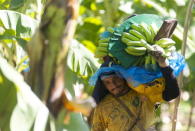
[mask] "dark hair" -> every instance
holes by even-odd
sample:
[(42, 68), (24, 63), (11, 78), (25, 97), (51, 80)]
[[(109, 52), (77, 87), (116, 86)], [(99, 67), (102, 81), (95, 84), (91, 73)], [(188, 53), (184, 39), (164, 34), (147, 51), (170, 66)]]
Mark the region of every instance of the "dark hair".
[(95, 100), (95, 101), (98, 105), (100, 102), (109, 92), (105, 87), (101, 79), (101, 77), (99, 77), (96, 83), (92, 96)]
[(109, 72), (105, 72), (99, 76), (97, 81), (92, 95), (98, 105), (100, 102), (109, 92), (105, 86), (104, 85), (101, 79), (101, 76), (108, 75), (117, 74), (113, 71)]
[[(109, 75), (114, 74), (116, 73), (112, 71), (110, 72), (105, 72), (100, 75), (99, 76), (94, 88), (92, 95), (92, 96), (95, 100), (95, 101), (98, 105), (100, 102), (109, 92), (104, 85), (101, 79), (101, 76), (105, 75)], [(109, 64), (114, 64), (112, 57), (108, 56), (106, 56), (103, 58), (104, 62), (101, 66), (100, 68), (104, 67), (108, 67), (112, 65)]]

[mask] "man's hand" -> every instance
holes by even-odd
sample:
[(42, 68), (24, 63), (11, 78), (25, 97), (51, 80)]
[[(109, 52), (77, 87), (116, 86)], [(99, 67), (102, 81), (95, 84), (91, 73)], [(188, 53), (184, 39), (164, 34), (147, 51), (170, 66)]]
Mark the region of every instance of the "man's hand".
[(169, 64), (167, 59), (165, 59), (167, 58), (163, 56), (164, 52), (164, 51), (161, 47), (157, 45), (153, 45), (154, 51), (150, 51), (149, 54), (154, 57), (154, 58), (159, 65), (159, 66), (163, 68), (168, 66)]

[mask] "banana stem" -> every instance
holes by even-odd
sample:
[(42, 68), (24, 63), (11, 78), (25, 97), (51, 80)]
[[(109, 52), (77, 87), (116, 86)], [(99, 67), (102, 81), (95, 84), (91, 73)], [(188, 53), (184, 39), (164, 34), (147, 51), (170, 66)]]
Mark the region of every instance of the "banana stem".
[(145, 48), (150, 51), (154, 51), (154, 48), (145, 41), (146, 40), (141, 39), (141, 42), (144, 43)]

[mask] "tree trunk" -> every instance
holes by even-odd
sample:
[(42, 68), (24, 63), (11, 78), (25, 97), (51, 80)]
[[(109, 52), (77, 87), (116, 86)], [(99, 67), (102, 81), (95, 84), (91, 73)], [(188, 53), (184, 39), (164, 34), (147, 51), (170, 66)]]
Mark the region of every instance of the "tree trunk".
[(30, 72), (28, 76), (28, 82), (32, 88), (41, 99), (42, 101), (46, 103), (49, 108), (51, 113), (56, 117), (63, 104), (63, 102), (66, 97), (64, 93), (64, 74), (65, 74), (64, 70), (66, 61), (65, 60), (67, 52), (69, 47), (70, 41), (73, 37), (76, 27), (76, 19), (78, 15), (78, 0), (49, 0), (45, 8), (44, 13), (42, 17), (40, 27), (38, 28), (36, 33), (29, 45), (27, 50), (30, 58)]

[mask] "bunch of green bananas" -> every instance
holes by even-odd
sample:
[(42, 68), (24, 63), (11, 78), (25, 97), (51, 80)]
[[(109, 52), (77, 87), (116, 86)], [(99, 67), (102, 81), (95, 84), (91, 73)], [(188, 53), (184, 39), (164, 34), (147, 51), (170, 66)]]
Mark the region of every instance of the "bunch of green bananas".
[(101, 58), (108, 55), (108, 46), (109, 38), (103, 38), (99, 40), (99, 44), (97, 48), (96, 49), (95, 53), (95, 57), (100, 58)]
[(127, 49), (126, 47), (125, 50), (128, 54), (136, 56), (140, 56), (134, 64), (134, 66), (140, 66), (145, 65), (145, 68), (149, 69), (156, 70), (157, 66), (155, 61), (153, 57), (147, 52), (151, 51), (155, 51), (156, 47), (160, 48), (163, 54), (163, 56), (167, 57), (170, 56), (172, 51), (175, 51), (175, 41), (174, 41), (170, 38), (163, 38), (157, 41), (154, 41), (154, 39), (158, 31), (158, 29), (156, 25), (154, 24), (148, 25), (144, 23), (140, 23), (142, 24), (132, 24), (130, 29), (129, 32), (123, 32), (121, 39), (123, 43), (124, 43), (127, 45)]
[[(112, 57), (113, 57), (112, 54), (111, 55), (108, 51), (108, 47), (110, 39), (110, 37), (106, 37), (108, 38), (101, 38), (98, 42), (98, 47), (96, 49), (95, 53), (95, 57), (100, 58), (104, 58), (103, 57), (108, 55)], [(112, 27), (108, 27), (107, 30), (109, 33), (113, 34), (115, 32), (113, 28)], [(100, 61), (101, 64), (101, 61), (99, 58)]]

